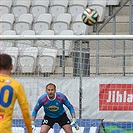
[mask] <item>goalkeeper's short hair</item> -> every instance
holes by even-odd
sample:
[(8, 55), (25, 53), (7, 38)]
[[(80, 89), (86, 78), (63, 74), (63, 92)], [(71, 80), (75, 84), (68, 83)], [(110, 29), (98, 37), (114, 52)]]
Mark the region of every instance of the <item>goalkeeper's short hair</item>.
[(46, 85), (46, 88), (51, 85), (53, 85), (56, 90), (56, 85), (52, 83), (50, 83)]

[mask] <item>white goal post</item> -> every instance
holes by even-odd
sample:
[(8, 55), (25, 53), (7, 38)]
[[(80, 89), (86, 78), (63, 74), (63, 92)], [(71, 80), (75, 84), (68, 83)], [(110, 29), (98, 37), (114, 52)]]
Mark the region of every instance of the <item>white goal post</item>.
[[(82, 132), (74, 132), (79, 133), (86, 133), (90, 132), (101, 133), (109, 133), (116, 130), (122, 131), (126, 131), (130, 130), (132, 133), (132, 126), (133, 94), (133, 78), (132, 80), (133, 72), (133, 35), (53, 35), (10, 35), (0, 35), (0, 46), (5, 47), (4, 46), (8, 47), (8, 43), (13, 41), (13, 47), (19, 48), (18, 42), (22, 41), (25, 45), (29, 45), (29, 40), (32, 41), (31, 46), (38, 47), (35, 41), (53, 40), (55, 43), (57, 40), (61, 41), (62, 46), (57, 50), (61, 51), (56, 55), (56, 59), (54, 62), (54, 55), (51, 59), (49, 55), (46, 55), (47, 58), (42, 58), (41, 63), (47, 61), (46, 65), (51, 61), (53, 61), (54, 67), (54, 71), (50, 72), (44, 72), (40, 71), (38, 63), (40, 61), (35, 62), (36, 67), (35, 71), (31, 72), (21, 72), (20, 63), (17, 62), (16, 68), (12, 74), (14, 78), (22, 83), (28, 96), (28, 100), (30, 104), (30, 112), (31, 112), (39, 96), (44, 93), (44, 88), (47, 83), (52, 82), (56, 84), (58, 91), (61, 91), (66, 94), (74, 106), (79, 125), (80, 125)], [(18, 105), (15, 105), (14, 115), (13, 120), (13, 127), (14, 133), (20, 130), (25, 133), (25, 127), (22, 118), (21, 112)], [(64, 47), (68, 40), (73, 41), (74, 45), (70, 50), (70, 54), (65, 55), (67, 47)], [(43, 111), (41, 110), (37, 117), (37, 127), (40, 128)], [(57, 124), (51, 132), (53, 133), (54, 131), (62, 133)], [(39, 44), (42, 49), (47, 47)], [(22, 55), (19, 53), (17, 59), (19, 59)], [(40, 58), (39, 53), (36, 57), (39, 60)], [(68, 115), (69, 113), (68, 108), (66, 110)], [(45, 68), (48, 69), (49, 65)], [(44, 68), (45, 64), (42, 65)]]

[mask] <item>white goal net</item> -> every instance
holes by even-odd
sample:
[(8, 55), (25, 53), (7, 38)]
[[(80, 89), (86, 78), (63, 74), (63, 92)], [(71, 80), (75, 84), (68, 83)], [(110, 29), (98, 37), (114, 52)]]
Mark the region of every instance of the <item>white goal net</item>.
[[(6, 53), (12, 56), (14, 68), (12, 72), (12, 77), (21, 82), (25, 89), (30, 106), (30, 114), (32, 111), (34, 106), (38, 99), (45, 91), (45, 86), (50, 82), (54, 83), (57, 87), (57, 91), (60, 91), (64, 93), (72, 103), (75, 109), (78, 122), (81, 130), (77, 131), (73, 128), (73, 133), (117, 133), (121, 132), (126, 133), (132, 133), (133, 131), (132, 117), (133, 103), (133, 82), (132, 78), (133, 72), (133, 59), (132, 61), (133, 53), (133, 35), (107, 35), (77, 36), (56, 36), (22, 36), (0, 36), (0, 53)], [(20, 109), (17, 103), (16, 103), (14, 111), (13, 124), (12, 122), (13, 129), (13, 133), (26, 133), (25, 127)], [(37, 128), (36, 133), (39, 133), (42, 118), (43, 120), (44, 113), (42, 108), (38, 113), (36, 123)], [(49, 131), (51, 133), (65, 133), (58, 125), (54, 125), (54, 128)], [(66, 107), (66, 112), (71, 120), (70, 113)]]

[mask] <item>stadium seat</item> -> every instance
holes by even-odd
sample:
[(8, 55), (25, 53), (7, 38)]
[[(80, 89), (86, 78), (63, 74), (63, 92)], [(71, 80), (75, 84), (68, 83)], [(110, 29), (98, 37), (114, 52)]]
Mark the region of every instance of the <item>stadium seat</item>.
[(73, 0), (69, 2), (68, 13), (70, 13), (72, 17), (72, 21), (74, 21), (79, 14), (83, 13), (84, 10), (87, 6), (87, 0)]
[(98, 22), (103, 22), (105, 18), (105, 10), (106, 4), (106, 0), (99, 1), (97, 0), (94, 0), (90, 1), (90, 3), (89, 8), (94, 9), (98, 12), (99, 16), (98, 18)]
[(33, 15), (28, 13), (27, 14), (23, 14), (19, 17), (18, 21), (14, 23), (14, 29), (18, 35), (22, 34), (22, 32), (26, 30), (30, 30), (32, 25), (33, 19)]
[(49, 13), (51, 13), (53, 18), (53, 21), (56, 21), (57, 18), (60, 14), (65, 13), (67, 12), (68, 2), (68, 0), (52, 0), (54, 1), (51, 0), (49, 9)]
[(0, 25), (1, 29), (0, 27), (1, 31), (0, 29), (1, 34), (0, 32), (1, 35), (4, 31), (11, 30), (13, 26), (14, 20), (14, 16), (15, 15), (11, 14), (7, 13), (9, 14), (3, 14), (0, 19)]
[(9, 47), (5, 49), (4, 53), (9, 54), (12, 58), (13, 64), (13, 68), (11, 72), (15, 73), (13, 72), (15, 72), (17, 67), (17, 63), (19, 52), (17, 47)]
[(35, 31), (33, 30), (27, 30), (23, 31), (21, 35), (35, 35)]
[(12, 127), (12, 133), (25, 133), (25, 131), (23, 127)]
[(52, 19), (52, 15), (48, 13), (44, 13), (46, 14), (41, 14), (38, 18), (36, 22), (33, 23), (33, 25), (32, 29), (36, 31), (35, 32), (36, 34), (40, 34), (45, 30), (49, 30), (51, 26)]
[[(35, 42), (35, 46), (36, 46), (40, 49), (42, 49), (44, 47), (53, 47), (53, 45), (54, 41), (52, 40), (38, 40), (36, 41)], [(43, 35), (54, 35), (54, 31), (52, 30), (45, 30), (40, 34)], [(39, 49), (39, 51), (40, 51), (40, 50)]]
[(48, 12), (49, 4), (49, 0), (33, 0), (31, 4), (30, 11), (31, 14), (32, 12), (34, 19), (34, 21), (37, 21), (38, 17), (42, 14), (44, 14)]
[(41, 73), (50, 73), (54, 72), (55, 68), (56, 62), (55, 62), (57, 54), (57, 49), (45, 48), (41, 51), (43, 52), (39, 55), (38, 60), (38, 67), (40, 68), (38, 68)]
[(120, 1), (121, 0), (106, 0), (107, 2), (106, 6), (107, 5), (119, 5)]
[(10, 13), (12, 11), (10, 11), (12, 4), (12, 0), (0, 0), (0, 17), (4, 14)]
[(70, 29), (71, 15), (68, 13), (65, 13), (61, 14), (58, 16), (56, 21), (54, 23), (53, 21), (52, 28), (54, 30), (55, 34), (59, 35), (63, 30), (67, 30)]
[[(34, 41), (32, 40), (18, 40), (16, 44), (16, 48), (17, 46), (19, 50), (19, 53), (22, 54), (25, 49), (25, 48), (30, 47), (32, 47), (34, 45)], [(35, 31), (33, 30), (27, 30), (23, 31), (21, 35), (35, 35)]]
[(12, 30), (7, 30), (3, 32), (2, 35), (16, 35), (16, 31)]
[[(6, 48), (11, 47), (13, 47), (15, 43), (15, 41), (9, 40), (4, 41), (6, 40), (3, 41), (2, 39), (0, 42), (0, 52), (3, 53), (4, 52)], [(16, 35), (16, 32), (13, 30), (8, 30), (4, 32), (3, 31), (2, 35)]]
[(16, 20), (17, 21), (22, 14), (30, 13), (29, 12), (29, 8), (31, 4), (31, 0), (15, 0), (13, 3), (13, 5), (11, 11), (14, 15)]
[[(72, 43), (74, 42), (70, 40), (65, 40), (65, 56), (69, 56), (71, 51), (73, 47)], [(57, 40), (56, 42), (55, 40), (54, 47), (57, 48), (59, 57), (61, 54), (62, 56), (63, 45), (63, 41), (61, 40)], [(61, 32), (60, 35), (73, 35), (74, 34), (72, 30), (65, 30)]]
[(22, 55), (19, 56), (18, 60), (19, 70), (23, 73), (31, 73), (35, 72), (36, 66), (36, 62), (38, 54), (38, 48), (36, 47), (27, 47), (24, 51)]
[(75, 21), (72, 22), (71, 26), (71, 30), (73, 30), (75, 36), (76, 35), (83, 35), (88, 34), (88, 30), (89, 32), (88, 27), (87, 25), (83, 23), (81, 18), (82, 14), (80, 14), (76, 17)]
[(9, 47), (13, 47), (14, 46), (14, 42), (10, 40), (8, 41), (0, 41), (0, 53), (4, 53), (5, 50)]

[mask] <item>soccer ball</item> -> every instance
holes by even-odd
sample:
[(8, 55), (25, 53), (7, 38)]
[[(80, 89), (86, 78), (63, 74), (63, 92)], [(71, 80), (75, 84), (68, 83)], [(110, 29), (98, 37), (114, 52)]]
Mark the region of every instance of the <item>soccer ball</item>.
[(82, 16), (82, 21), (87, 25), (91, 26), (97, 23), (98, 17), (99, 15), (95, 9), (86, 8), (83, 13)]

